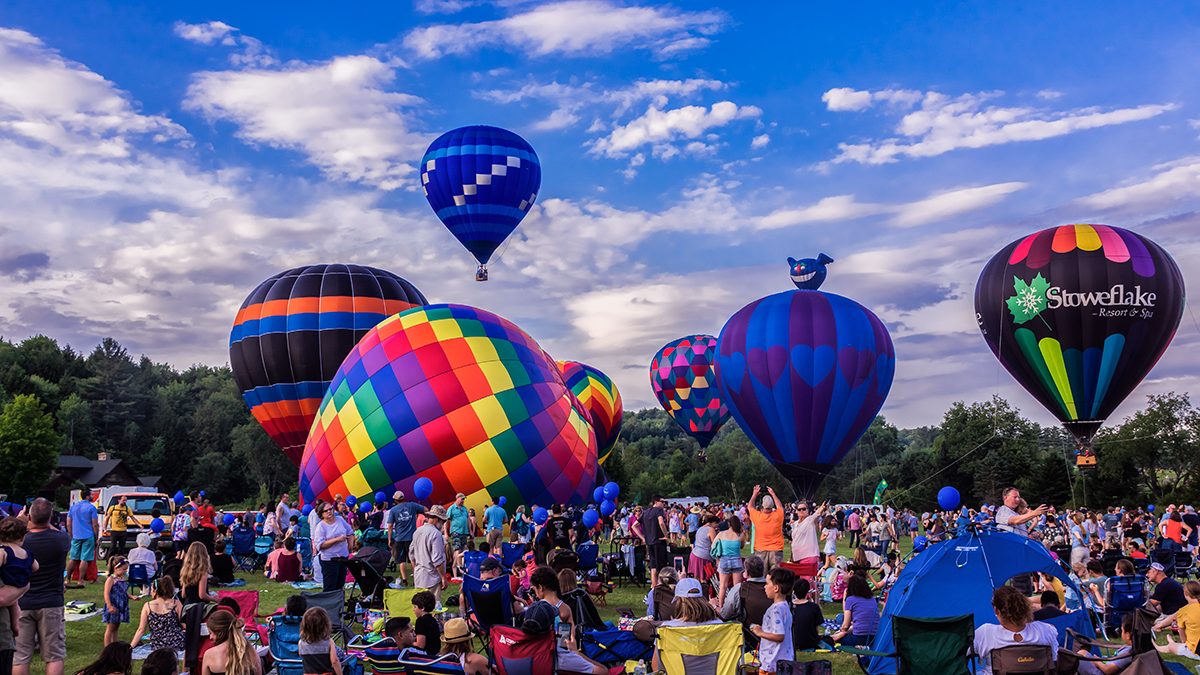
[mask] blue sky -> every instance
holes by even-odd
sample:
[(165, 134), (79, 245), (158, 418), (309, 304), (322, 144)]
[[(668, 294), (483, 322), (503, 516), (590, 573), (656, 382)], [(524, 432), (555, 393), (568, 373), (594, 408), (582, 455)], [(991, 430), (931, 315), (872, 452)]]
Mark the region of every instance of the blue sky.
[[(824, 289), (854, 298), (884, 318), (897, 345), (897, 377), (883, 414), (905, 427), (938, 423), (950, 403), (1004, 395), (1041, 423), (1054, 421), (999, 368), (975, 328), (971, 298), (978, 273), (991, 254), (1018, 237), (1054, 224), (1097, 222), (1135, 229), (1169, 249), (1190, 281), (1200, 267), (1200, 106), (1196, 12), (1170, 4), (1071, 3), (1037, 4), (772, 3), (419, 0), (378, 4), (256, 3), (153, 4), (0, 2), (0, 265), (6, 302), (0, 304), (0, 334), (16, 340), (41, 331), (85, 351), (110, 334), (134, 351), (177, 366), (226, 363), (228, 332), (239, 304), (258, 282), (284, 268), (320, 262), (352, 262), (386, 268), (414, 282), (433, 301), (477, 305), (517, 322), (557, 358), (589, 362), (614, 376), (630, 409), (654, 405), (646, 370), (657, 347), (686, 333), (717, 333), (731, 313), (758, 297), (790, 288), (785, 259), (826, 253), (836, 259)], [(434, 217), (418, 187), (416, 164), (433, 137), (464, 124), (493, 124), (521, 133), (539, 153), (545, 175), (537, 204), (492, 265), (492, 282), (473, 282), (474, 262)], [(1171, 349), (1113, 418), (1131, 414), (1151, 392), (1196, 391), (1200, 327), (1188, 312)]]

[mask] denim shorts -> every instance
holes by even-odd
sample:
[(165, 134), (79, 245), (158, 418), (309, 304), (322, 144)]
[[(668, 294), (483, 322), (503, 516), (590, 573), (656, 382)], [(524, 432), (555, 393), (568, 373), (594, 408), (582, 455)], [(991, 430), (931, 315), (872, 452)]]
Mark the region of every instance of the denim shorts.
[(718, 558), (718, 571), (721, 573), (734, 573), (743, 571), (743, 561), (740, 555), (727, 555)]

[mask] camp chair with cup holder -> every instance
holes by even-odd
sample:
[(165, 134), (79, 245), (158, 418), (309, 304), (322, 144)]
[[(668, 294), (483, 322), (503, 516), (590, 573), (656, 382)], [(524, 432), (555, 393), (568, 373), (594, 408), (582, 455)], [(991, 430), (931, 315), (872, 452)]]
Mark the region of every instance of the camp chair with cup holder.
[(300, 638), (299, 629), (301, 617), (281, 615), (270, 617), (267, 628), (269, 653), (276, 666), (275, 675), (303, 675), (304, 670), (299, 650), (299, 642)]
[(657, 629), (659, 657), (666, 675), (738, 675), (744, 664), (744, 657), (741, 625), (732, 623), (678, 627), (661, 626)]
[(231, 552), (234, 562), (236, 571), (252, 571), (257, 567), (259, 556), (255, 549), (256, 536), (253, 529), (242, 524), (231, 530)]
[(511, 543), (505, 542), (501, 544), (501, 551), (500, 553), (502, 566), (506, 569), (511, 569), (515, 563), (523, 558), (525, 553), (525, 545), (518, 543)]
[(487, 651), (492, 671), (498, 675), (554, 675), (557, 658), (556, 633), (550, 632), (533, 635), (511, 626), (495, 625), (488, 632), (488, 642)]
[(1139, 575), (1109, 577), (1105, 582), (1104, 594), (1105, 598), (1103, 621), (1103, 626), (1106, 632), (1110, 630), (1119, 630), (1124, 615), (1137, 609), (1145, 604), (1148, 598), (1147, 581), (1145, 576)]
[(892, 628), (894, 652), (888, 653), (862, 648), (844, 646), (838, 647), (839, 651), (858, 655), (860, 667), (866, 672), (870, 661), (875, 658), (896, 660), (895, 672), (899, 675), (969, 675), (976, 669), (972, 666), (977, 658), (973, 648), (975, 632), (974, 614), (966, 614), (952, 617), (892, 617)]
[(512, 625), (513, 621), (510, 575), (503, 575), (495, 578), (485, 580), (472, 576), (464, 577), (462, 584), (462, 593), (465, 598), (467, 606), (461, 609), (471, 630), (479, 635), (486, 648), (492, 626)]
[(346, 594), (344, 588), (314, 593), (303, 592), (299, 594), (305, 597), (309, 607), (320, 607), (325, 610), (329, 617), (331, 624), (331, 638), (343, 648), (352, 635), (345, 621)]

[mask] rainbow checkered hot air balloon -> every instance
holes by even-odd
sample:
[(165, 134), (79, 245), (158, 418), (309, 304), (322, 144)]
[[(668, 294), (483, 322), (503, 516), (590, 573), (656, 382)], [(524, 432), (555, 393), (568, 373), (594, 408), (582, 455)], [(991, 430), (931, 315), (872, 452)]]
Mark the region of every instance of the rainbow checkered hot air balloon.
[(657, 399), (684, 431), (697, 440), (702, 448), (707, 447), (730, 416), (729, 410), (722, 402), (715, 378), (714, 368), (717, 338), (707, 335), (693, 335), (673, 341), (661, 348), (651, 361), (650, 372), (651, 384)]
[(433, 481), (433, 502), (447, 503), (462, 491), (470, 507), (483, 509), (493, 497), (507, 497), (507, 506), (585, 503), (594, 486), (597, 467), (596, 435), (564, 383), (557, 366), (530, 337), (514, 324), (487, 311), (459, 305), (430, 305), (392, 316), (370, 331), (342, 362), (321, 405), (305, 448), (300, 470), (300, 491), (305, 503), (337, 494), (362, 496), (399, 489), (410, 495), (419, 477)]
[(620, 394), (616, 386), (608, 376), (594, 367), (576, 361), (558, 361), (566, 385), (590, 414), (593, 428), (596, 432), (598, 448), (598, 461), (602, 466), (617, 443), (620, 432), (623, 415), (623, 408)]
[(425, 298), (415, 286), (391, 272), (358, 265), (324, 264), (299, 267), (282, 272), (261, 283), (247, 298), (239, 310), (230, 337), (230, 360), (234, 378), (253, 415), (294, 464), (299, 464), (306, 439), (321, 400), (339, 365), (360, 338), (386, 317), (427, 303)]

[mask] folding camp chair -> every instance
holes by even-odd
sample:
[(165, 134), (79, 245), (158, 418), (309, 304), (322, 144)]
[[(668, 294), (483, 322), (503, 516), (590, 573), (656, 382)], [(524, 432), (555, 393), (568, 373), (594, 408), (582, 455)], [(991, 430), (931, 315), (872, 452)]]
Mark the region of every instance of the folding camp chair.
[(128, 582), (130, 586), (149, 586), (151, 582), (155, 577), (155, 574), (146, 563), (131, 563), (128, 575)]
[(1152, 562), (1159, 562), (1164, 568), (1164, 574), (1169, 577), (1174, 577), (1176, 573), (1175, 565), (1176, 553), (1173, 549), (1159, 549), (1151, 550), (1148, 555)]
[(501, 561), (504, 568), (511, 570), (512, 566), (519, 560), (523, 558), (525, 551), (525, 544), (511, 543), (506, 542), (501, 544)]
[[(894, 652), (886, 653), (861, 648), (841, 646), (840, 651), (867, 657), (896, 659), (896, 675), (969, 675), (975, 670), (973, 663), (977, 657), (973, 651), (975, 629), (974, 614), (967, 614), (953, 617), (912, 617), (892, 616), (892, 627)], [(867, 664), (861, 657), (858, 663), (866, 673)]]
[(660, 660), (667, 675), (735, 675), (739, 673), (744, 661), (741, 626), (736, 623), (719, 624), (684, 627), (659, 627), (658, 632), (658, 644)]
[(990, 662), (993, 675), (1050, 675), (1056, 671), (1055, 662), (1056, 653), (1054, 648), (1045, 645), (1023, 644), (994, 649), (990, 653)]
[(244, 634), (254, 642), (261, 644), (268, 641), (267, 628), (258, 624), (259, 591), (235, 591), (219, 590), (218, 595), (222, 598), (230, 598), (236, 601), (240, 609), (239, 617), (245, 622)]
[(603, 630), (581, 630), (578, 637), (579, 649), (584, 655), (593, 660), (609, 666), (621, 665), (630, 660), (635, 661), (644, 660), (649, 665), (653, 656), (654, 645), (653, 640), (649, 643), (642, 642), (632, 631), (613, 628)]
[(313, 564), (311, 539), (307, 538), (295, 538), (296, 551), (301, 555), (302, 561), (302, 568), (305, 570), (310, 570)]
[(1194, 567), (1194, 556), (1188, 552), (1180, 551), (1175, 553), (1175, 575), (1181, 579), (1187, 579), (1191, 574)]
[(341, 640), (340, 644), (344, 647), (351, 634), (349, 629), (344, 622), (344, 609), (346, 602), (345, 589), (334, 589), (334, 590), (315, 593), (300, 592), (306, 599), (309, 607), (320, 607), (326, 610), (331, 622), (332, 638), (336, 641)]
[(393, 618), (401, 616), (411, 616), (413, 604), (412, 599), (415, 594), (421, 590), (413, 588), (399, 589), (385, 588), (382, 593), (383, 601), (383, 607), (387, 613), (389, 618)]
[(254, 541), (254, 552), (256, 557), (255, 564), (256, 568), (264, 568), (266, 559), (274, 548), (274, 540), (273, 536), (257, 535)]
[(547, 564), (554, 570), (556, 574), (566, 569), (576, 572), (579, 566), (580, 560), (579, 555), (570, 549), (558, 548), (550, 552), (547, 557)]
[(462, 592), (467, 604), (462, 610), (471, 629), (480, 635), (486, 645), (491, 627), (499, 625), (512, 625), (513, 621), (510, 575), (504, 575), (492, 579), (484, 580), (471, 576), (463, 577)]
[(463, 556), (464, 578), (468, 576), (478, 577), (480, 573), (479, 568), (480, 564), (489, 556), (481, 551), (468, 551), (463, 551)]
[(1117, 562), (1123, 559), (1128, 560), (1133, 564), (1133, 560), (1124, 555), (1120, 550), (1110, 549), (1105, 551), (1100, 560), (1100, 562), (1104, 576), (1109, 577), (1116, 576), (1116, 568)]
[(571, 609), (577, 632), (585, 629), (594, 630), (603, 630), (612, 626), (602, 619), (594, 602), (586, 590), (582, 588), (577, 588), (561, 595), (561, 600), (566, 603)]
[(528, 634), (520, 629), (509, 626), (496, 625), (491, 628), (487, 652), (492, 670), (499, 675), (554, 675), (557, 655), (556, 634), (552, 632), (535, 635)]
[(464, 671), (460, 664), (456, 655), (452, 654), (444, 654), (432, 659), (424, 659), (411, 654), (405, 659), (399, 661), (406, 675), (463, 675)]
[(1144, 605), (1147, 599), (1147, 585), (1146, 578), (1140, 575), (1111, 577), (1106, 580), (1105, 585), (1104, 625), (1107, 629), (1119, 631), (1122, 619), (1124, 615)]
[(255, 534), (253, 529), (242, 524), (231, 531), (232, 544), (231, 551), (235, 565), (235, 570), (242, 571), (253, 571), (257, 565), (258, 555), (255, 550)]
[(276, 675), (303, 675), (304, 671), (302, 662), (299, 652), (299, 642), (300, 638), (299, 629), (301, 617), (289, 616), (274, 616), (269, 619), (267, 628), (269, 653), (276, 665)]
[(576, 552), (578, 556), (578, 570), (590, 571), (595, 569), (599, 554), (599, 545), (594, 543), (589, 542), (576, 547)]

